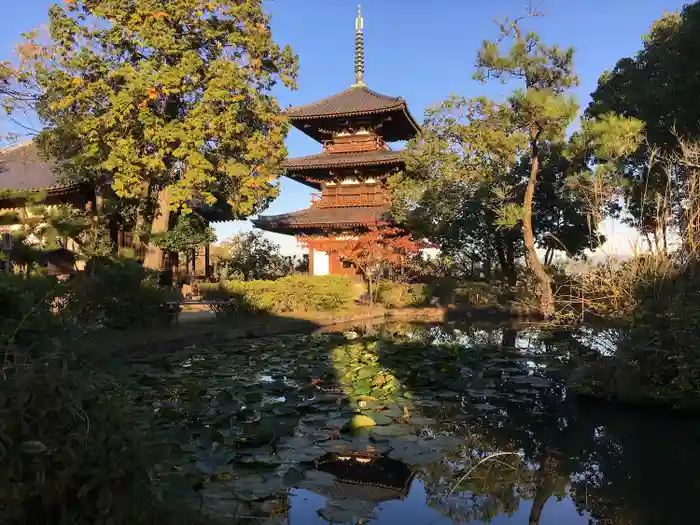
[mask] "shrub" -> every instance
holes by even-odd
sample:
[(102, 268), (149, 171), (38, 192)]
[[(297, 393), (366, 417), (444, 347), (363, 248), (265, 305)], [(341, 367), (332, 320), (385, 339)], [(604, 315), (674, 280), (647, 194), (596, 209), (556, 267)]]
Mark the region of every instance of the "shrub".
[(104, 260), (88, 262), (89, 272), (77, 275), (70, 283), (70, 298), (66, 313), (78, 318), (91, 319), (102, 322), (104, 326), (112, 328), (121, 328), (169, 324), (174, 319), (173, 310), (167, 304), (176, 299), (175, 292), (158, 284), (156, 275), (149, 272), (136, 261), (123, 259), (123, 260)]
[[(281, 313), (285, 312), (306, 311), (326, 311), (337, 310), (350, 305), (353, 297), (351, 281), (347, 277), (325, 276), (291, 276), (272, 281), (263, 280), (245, 281), (227, 281), (222, 283), (210, 285), (202, 285), (200, 288), (204, 297), (208, 299), (219, 300), (226, 298), (232, 299), (232, 305), (241, 305), (241, 309), (249, 311)], [(235, 314), (236, 307), (232, 306)]]
[[(665, 405), (696, 410), (700, 408), (700, 313), (700, 269), (695, 261), (681, 261), (665, 255), (645, 255), (622, 263), (602, 265), (587, 274), (574, 277), (575, 293), (586, 312), (622, 328), (622, 337), (614, 356), (605, 363), (580, 375), (573, 386), (574, 392), (603, 397), (611, 397), (620, 401)], [(580, 316), (582, 308), (573, 314)]]
[(481, 307), (487, 307), (501, 305), (501, 301), (502, 291), (500, 287), (492, 283), (484, 282), (469, 282), (458, 287), (455, 292), (455, 303), (462, 306)]
[(379, 303), (388, 308), (395, 308), (425, 306), (429, 305), (433, 294), (433, 286), (426, 284), (415, 284), (388, 282), (384, 282), (379, 285), (377, 293), (377, 299)]
[(65, 293), (66, 287), (54, 278), (38, 277), (27, 279), (17, 275), (0, 273), (0, 347), (10, 343), (17, 344), (30, 344), (36, 341), (38, 333), (50, 336), (61, 332), (63, 328), (60, 324), (58, 319), (52, 312), (52, 305), (54, 297), (59, 296)]

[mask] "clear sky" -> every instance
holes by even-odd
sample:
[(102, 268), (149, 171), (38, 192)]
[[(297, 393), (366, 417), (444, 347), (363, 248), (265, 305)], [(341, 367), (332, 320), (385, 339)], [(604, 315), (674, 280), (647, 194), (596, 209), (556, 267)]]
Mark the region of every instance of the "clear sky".
[[(365, 38), (365, 81), (371, 89), (387, 95), (405, 97), (416, 120), (421, 121), (424, 109), (454, 93), (467, 96), (487, 95), (496, 99), (504, 92), (503, 87), (493, 83), (484, 85), (472, 80), (475, 53), (483, 40), (492, 38), (497, 30), (493, 20), (505, 16), (518, 16), (525, 13), (527, 0), (364, 0), (362, 4)], [(545, 16), (532, 24), (547, 43), (574, 47), (576, 66), (582, 82), (575, 92), (582, 107), (586, 106), (602, 72), (613, 67), (618, 59), (633, 55), (641, 46), (641, 36), (646, 33), (651, 23), (665, 12), (680, 9), (688, 1), (678, 0), (541, 0), (536, 4)], [(354, 80), (353, 66), (354, 22), (358, 2), (354, 0), (266, 0), (266, 9), (272, 16), (273, 36), (278, 43), (291, 45), (300, 60), (299, 89), (292, 92), (280, 89), (276, 93), (283, 107), (308, 103), (346, 89)], [(21, 33), (43, 24), (52, 0), (4, 0), (7, 4), (0, 22), (0, 60), (11, 59)], [(265, 213), (272, 214), (287, 212), (307, 207), (310, 201), (310, 189), (284, 178), (281, 195)], [(290, 157), (318, 153), (321, 146), (294, 129), (287, 141)], [(221, 239), (249, 225), (235, 223), (217, 225), (218, 234)], [(294, 249), (294, 239), (284, 236), (274, 236), (288, 252)], [(628, 234), (617, 225), (615, 237), (625, 245)]]

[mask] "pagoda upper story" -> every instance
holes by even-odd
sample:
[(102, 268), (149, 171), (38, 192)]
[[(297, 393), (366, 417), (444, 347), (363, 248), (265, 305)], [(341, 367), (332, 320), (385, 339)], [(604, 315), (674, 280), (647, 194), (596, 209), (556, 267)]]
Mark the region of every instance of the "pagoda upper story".
[(390, 172), (403, 166), (401, 151), (393, 151), (386, 143), (409, 140), (419, 132), (419, 127), (409, 111), (404, 98), (386, 96), (369, 89), (364, 82), (364, 54), (363, 19), (358, 7), (358, 16), (356, 21), (355, 58), (355, 82), (348, 89), (313, 103), (289, 108), (285, 113), (293, 126), (323, 145), (323, 151), (319, 154), (289, 159), (284, 164), (287, 174), (291, 178), (321, 190), (324, 182), (339, 182), (362, 172), (365, 179), (383, 178)]
[(284, 164), (286, 176), (321, 191), (314, 194), (311, 206), (306, 209), (282, 215), (258, 217), (254, 222), (257, 227), (271, 231), (290, 234), (316, 234), (321, 231), (344, 231), (393, 223), (390, 216), (391, 195), (384, 182), (390, 174), (404, 168), (403, 153), (390, 148), (388, 143), (408, 140), (418, 134), (419, 127), (403, 98), (386, 96), (369, 89), (364, 82), (364, 54), (363, 19), (358, 7), (355, 38), (355, 81), (348, 89), (313, 103), (289, 108), (285, 113), (292, 125), (323, 145), (322, 153), (289, 159)]

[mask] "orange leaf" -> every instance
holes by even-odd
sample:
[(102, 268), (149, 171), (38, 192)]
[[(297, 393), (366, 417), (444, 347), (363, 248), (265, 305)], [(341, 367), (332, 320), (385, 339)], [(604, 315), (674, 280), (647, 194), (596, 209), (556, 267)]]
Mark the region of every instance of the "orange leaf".
[(159, 11), (152, 14), (153, 18), (157, 20), (165, 18), (167, 18), (169, 14), (163, 11)]

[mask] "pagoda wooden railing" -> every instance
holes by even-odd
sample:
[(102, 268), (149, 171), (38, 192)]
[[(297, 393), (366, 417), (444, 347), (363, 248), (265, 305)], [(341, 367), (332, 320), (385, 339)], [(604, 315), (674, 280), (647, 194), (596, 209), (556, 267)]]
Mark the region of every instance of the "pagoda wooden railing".
[(312, 206), (320, 208), (339, 207), (366, 206), (376, 206), (384, 204), (388, 201), (385, 196), (379, 193), (364, 195), (340, 195), (330, 196), (328, 195), (322, 196), (318, 194), (312, 194)]
[(364, 135), (352, 135), (336, 137), (324, 143), (325, 150), (330, 153), (344, 153), (370, 151), (381, 149), (387, 149), (387, 146), (380, 136), (372, 134)]

